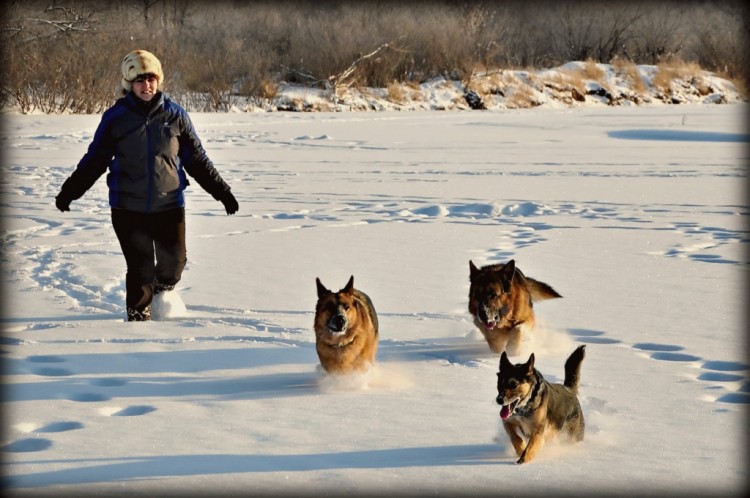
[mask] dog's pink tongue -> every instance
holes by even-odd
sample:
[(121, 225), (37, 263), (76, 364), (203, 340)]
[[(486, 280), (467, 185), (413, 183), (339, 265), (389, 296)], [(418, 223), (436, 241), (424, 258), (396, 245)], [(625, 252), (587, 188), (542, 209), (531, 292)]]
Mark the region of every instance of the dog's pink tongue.
[(485, 323), (485, 327), (489, 329), (493, 329), (495, 327), (496, 323), (497, 322), (492, 321), (491, 322), (487, 322)]
[(505, 420), (506, 419), (510, 416), (510, 405), (503, 405), (501, 409), (500, 414), (501, 419)]

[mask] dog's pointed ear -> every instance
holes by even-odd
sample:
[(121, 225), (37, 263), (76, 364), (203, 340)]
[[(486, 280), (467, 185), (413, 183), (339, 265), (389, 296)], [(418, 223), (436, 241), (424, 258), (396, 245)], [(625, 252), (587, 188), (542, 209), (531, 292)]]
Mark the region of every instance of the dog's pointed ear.
[(515, 274), (515, 269), (516, 269), (514, 260), (510, 260), (505, 265), (503, 269), (503, 274), (505, 278), (509, 281), (513, 281), (512, 280)]
[(511, 260), (504, 265), (502, 272), (502, 276), (501, 280), (504, 292), (509, 293), (511, 289), (512, 282), (515, 274), (515, 260)]
[(531, 353), (531, 354), (528, 361), (526, 362), (525, 366), (528, 370), (528, 374), (532, 373), (534, 369), (535, 358), (534, 353)]
[(470, 280), (474, 280), (473, 279), (479, 271), (477, 267), (474, 264), (472, 260), (469, 261), (470, 275)]
[(503, 351), (500, 358), (500, 362), (499, 367), (500, 371), (502, 371), (507, 368), (512, 366), (505, 351)]
[(354, 278), (352, 274), (348, 282), (342, 291), (348, 294), (352, 294), (354, 289)]
[(330, 293), (330, 290), (325, 287), (321, 282), (319, 278), (316, 277), (316, 282), (317, 292), (318, 298), (321, 298), (325, 296)]

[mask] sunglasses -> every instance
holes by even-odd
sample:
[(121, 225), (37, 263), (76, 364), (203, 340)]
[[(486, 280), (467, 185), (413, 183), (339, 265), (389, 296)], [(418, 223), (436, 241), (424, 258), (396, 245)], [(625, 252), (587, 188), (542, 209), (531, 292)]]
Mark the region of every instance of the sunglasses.
[(150, 75), (142, 75), (144, 76), (139, 76), (135, 78), (134, 82), (137, 83), (146, 83), (152, 84), (156, 82), (157, 80), (156, 76)]

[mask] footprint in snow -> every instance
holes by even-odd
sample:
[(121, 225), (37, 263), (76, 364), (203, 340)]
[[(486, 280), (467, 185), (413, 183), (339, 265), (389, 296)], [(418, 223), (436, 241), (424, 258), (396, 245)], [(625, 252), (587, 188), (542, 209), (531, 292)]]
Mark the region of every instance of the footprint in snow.
[(67, 369), (63, 368), (47, 367), (36, 369), (33, 372), (35, 375), (47, 377), (60, 377), (69, 376), (73, 374), (73, 372)]
[(156, 411), (155, 407), (147, 405), (135, 405), (124, 408), (118, 407), (111, 407), (103, 408), (98, 412), (105, 416), (123, 417), (138, 416)]
[(35, 432), (44, 433), (54, 433), (65, 432), (84, 428), (84, 425), (82, 423), (73, 421), (61, 422), (56, 422), (48, 424), (36, 430)]
[(59, 356), (51, 355), (35, 355), (33, 356), (29, 356), (26, 360), (32, 363), (61, 363), (66, 361), (65, 359)]
[(27, 438), (25, 439), (19, 440), (0, 447), (0, 451), (13, 453), (36, 452), (43, 451), (51, 447), (53, 443), (51, 440), (43, 438)]
[[(750, 366), (740, 362), (710, 360), (704, 362), (700, 367), (703, 372), (696, 376), (696, 380), (709, 383), (708, 389), (724, 391), (731, 390), (719, 396), (712, 396), (707, 399), (715, 402), (737, 404), (750, 404), (750, 382), (745, 372), (750, 370)], [(698, 356), (681, 352), (684, 348), (678, 345), (651, 343), (635, 343), (632, 348), (640, 350), (651, 352), (650, 358), (663, 361), (682, 362), (696, 362), (702, 359)], [(733, 383), (742, 383), (737, 389), (733, 389)]]
[(635, 349), (648, 352), (651, 352), (650, 358), (664, 361), (687, 362), (698, 361), (702, 359), (699, 356), (678, 352), (684, 350), (684, 347), (678, 345), (674, 345), (654, 343), (637, 343), (632, 346)]
[(109, 401), (111, 398), (105, 395), (100, 394), (96, 393), (77, 393), (68, 397), (69, 400), (78, 402), (87, 403)]
[(587, 344), (599, 344), (603, 345), (610, 344), (617, 344), (622, 342), (616, 339), (606, 337), (602, 337), (606, 332), (586, 329), (569, 329), (568, 332), (571, 335), (576, 337), (575, 341)]

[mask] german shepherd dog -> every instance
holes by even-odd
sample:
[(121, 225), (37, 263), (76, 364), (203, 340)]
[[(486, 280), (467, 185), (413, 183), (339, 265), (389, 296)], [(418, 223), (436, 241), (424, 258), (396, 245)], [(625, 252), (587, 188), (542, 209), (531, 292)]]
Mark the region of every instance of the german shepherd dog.
[(316, 278), (318, 300), (316, 306), (314, 325), (316, 340), (316, 350), (322, 366), (327, 373), (364, 372), (374, 364), (378, 343), (378, 318), (374, 307), (369, 297), (364, 293), (354, 288), (354, 277), (352, 276), (345, 287), (337, 292), (330, 291)]
[(494, 264), (477, 268), (470, 259), (470, 285), (468, 309), (474, 319), (474, 323), (484, 336), (491, 350), (495, 353), (501, 353), (507, 349), (512, 356), (518, 353), (523, 331), (533, 329), (535, 322), (533, 301), (563, 297), (547, 284), (525, 276), (515, 265), (515, 261), (511, 260), (505, 264)]
[(500, 415), (504, 428), (510, 439), (518, 456), (517, 464), (530, 462), (542, 447), (546, 439), (550, 437), (562, 436), (573, 442), (583, 441), (585, 424), (582, 411), (577, 397), (581, 364), (585, 355), (585, 345), (581, 345), (573, 352), (565, 363), (565, 376), (563, 384), (552, 384), (546, 381), (540, 372), (534, 368), (534, 353), (525, 364), (511, 364), (505, 352), (501, 354), (497, 385), (498, 394), (496, 401), (501, 407)]

